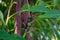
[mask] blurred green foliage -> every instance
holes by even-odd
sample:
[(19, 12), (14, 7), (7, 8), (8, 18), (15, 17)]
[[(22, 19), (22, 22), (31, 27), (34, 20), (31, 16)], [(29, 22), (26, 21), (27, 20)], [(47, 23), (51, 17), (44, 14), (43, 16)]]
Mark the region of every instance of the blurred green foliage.
[(19, 35), (9, 34), (5, 31), (4, 30), (0, 30), (0, 40), (26, 40), (24, 38)]
[[(21, 13), (22, 12), (28, 11), (31, 12), (33, 16), (34, 16), (32, 21), (29, 23), (27, 24), (30, 25), (29, 28), (23, 30), (27, 30), (27, 31), (23, 31), (23, 33), (28, 33), (26, 32), (29, 30), (30, 35), (30, 39), (33, 40), (34, 37), (34, 40), (45, 40), (49, 39), (47, 40), (54, 40), (52, 39), (56, 40), (60, 40), (59, 36), (60, 38), (60, 0), (31, 0), (30, 5), (29, 3), (24, 5), (21, 9)], [(1, 34), (0, 39), (3, 39), (8, 40), (6, 39), (11, 40), (22, 40), (24, 39), (19, 36), (15, 36), (14, 34), (12, 34), (13, 33), (14, 29), (14, 19), (13, 21), (14, 17), (13, 16), (10, 20), (9, 18), (8, 25), (7, 23), (8, 29), (8, 33), (5, 32), (6, 31), (0, 31), (0, 36)], [(3, 25), (2, 24), (4, 23), (2, 23), (4, 19), (3, 18), (4, 11), (6, 10), (8, 4), (9, 4), (8, 0), (3, 0), (1, 4), (0, 2), (0, 11), (1, 9), (0, 14), (1, 14), (0, 17), (1, 20), (0, 23), (1, 28)], [(13, 15), (11, 13), (14, 13), (13, 12), (13, 11), (12, 10), (14, 9), (10, 10), (10, 12), (11, 10), (10, 15)], [(11, 33), (12, 35), (8, 34), (9, 33)], [(25, 36), (23, 34), (21, 35)], [(2, 11), (2, 12), (1, 13), (1, 11)], [(36, 14), (36, 15), (35, 16), (35, 14)], [(31, 26), (31, 24), (32, 24), (32, 25)], [(5, 24), (5, 26), (6, 26), (6, 25)], [(46, 38), (47, 38), (47, 39), (46, 39)]]

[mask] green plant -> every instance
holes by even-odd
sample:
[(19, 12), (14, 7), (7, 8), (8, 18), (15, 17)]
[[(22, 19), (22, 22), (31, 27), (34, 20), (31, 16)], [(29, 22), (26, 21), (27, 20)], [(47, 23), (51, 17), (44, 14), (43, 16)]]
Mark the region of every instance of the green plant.
[[(9, 19), (18, 13), (22, 13), (27, 11), (32, 13), (33, 17), (34, 16), (32, 21), (30, 22), (28, 22), (28, 26), (26, 30), (25, 28), (25, 31), (23, 35), (24, 39), (28, 31), (30, 34), (30, 36), (31, 40), (34, 40), (32, 39), (37, 40), (41, 40), (39, 39), (43, 40), (47, 40), (48, 39), (49, 40), (55, 39), (56, 40), (60, 40), (60, 38), (58, 37), (60, 37), (59, 33), (60, 31), (58, 23), (59, 23), (60, 19), (60, 11), (59, 6), (60, 2), (59, 4), (60, 1), (59, 0), (55, 0), (51, 1), (53, 0), (49, 1), (45, 1), (45, 2), (42, 0), (34, 0), (36, 1), (32, 0), (31, 0), (32, 2), (30, 4), (28, 3), (24, 5), (21, 9), (22, 10), (20, 10), (15, 13), (11, 15), (10, 14), (11, 9), (14, 3), (17, 3), (12, 1), (11, 1), (10, 5), (7, 16), (6, 22), (4, 21), (2, 12), (0, 12), (2, 14), (0, 16), (2, 17), (0, 18), (1, 20), (5, 25), (5, 27), (8, 23)], [(36, 15), (35, 16), (35, 14), (36, 14)], [(9, 15), (10, 15), (10, 16), (9, 17)], [(30, 16), (29, 15), (29, 17), (30, 17)], [(32, 25), (31, 26), (31, 24), (32, 24)], [(46, 39), (46, 38), (47, 38), (47, 39)]]
[[(32, 22), (30, 22), (30, 25), (33, 22), (33, 24), (30, 26), (29, 29), (30, 32), (29, 33), (30, 33), (30, 36), (33, 35), (32, 37), (34, 36), (34, 38), (35, 38), (36, 35), (37, 39), (34, 39), (34, 40), (38, 40), (39, 37), (39, 40), (42, 39), (42, 40), (47, 40), (46, 38), (48, 38), (48, 40), (52, 40), (52, 36), (54, 38), (54, 40), (59, 40), (60, 38), (59, 37), (60, 37), (60, 35), (59, 35), (59, 30), (60, 30), (58, 25), (58, 20), (57, 19), (60, 18), (60, 10), (57, 10), (56, 7), (57, 6), (58, 2), (57, 0), (50, 1), (51, 4), (50, 5), (48, 1), (47, 2), (45, 2), (41, 0), (41, 1), (39, 1), (37, 0), (37, 4), (34, 6), (34, 5), (32, 6), (31, 5), (27, 4), (22, 7), (22, 11), (29, 11), (29, 12), (32, 12), (32, 15), (34, 15), (34, 14), (38, 14), (34, 16), (34, 20)], [(27, 7), (29, 5), (29, 8)], [(42, 2), (44, 3), (42, 4)], [(39, 3), (39, 2), (41, 2)], [(41, 5), (43, 5), (41, 6)], [(55, 26), (57, 26), (55, 27)], [(32, 28), (30, 29), (30, 28)], [(42, 38), (41, 37), (42, 36)], [(33, 26), (32, 25), (33, 25)], [(35, 36), (34, 36), (35, 35)], [(56, 35), (56, 36), (55, 36)]]
[(0, 40), (26, 40), (24, 38), (19, 35), (9, 34), (5, 31), (4, 30), (0, 30)]

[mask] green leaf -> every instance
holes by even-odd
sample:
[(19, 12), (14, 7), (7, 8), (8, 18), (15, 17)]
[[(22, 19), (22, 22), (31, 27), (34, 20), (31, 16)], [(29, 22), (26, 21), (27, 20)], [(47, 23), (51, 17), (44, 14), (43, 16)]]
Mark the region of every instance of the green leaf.
[(40, 0), (39, 1), (38, 6), (45, 6), (46, 3), (44, 1)]
[(5, 31), (4, 30), (0, 30), (0, 40), (26, 40), (24, 38), (19, 35), (9, 34)]
[(53, 0), (53, 4), (56, 5), (57, 5), (59, 0)]
[(29, 8), (28, 7), (29, 4), (24, 4), (21, 9), (22, 12), (27, 11), (28, 11)]
[(60, 17), (60, 10), (51, 10), (47, 11), (45, 14), (38, 16), (41, 18), (56, 18)]
[(48, 9), (46, 7), (42, 6), (32, 6), (30, 9), (31, 12), (46, 12)]
[(52, 23), (49, 19), (45, 19), (45, 20), (49, 26), (50, 27), (52, 27)]
[[(34, 21), (35, 26), (38, 28), (40, 28), (41, 24), (40, 23), (36, 18)], [(37, 26), (37, 24), (38, 24), (38, 25)]]
[(58, 32), (58, 30), (54, 30), (55, 34), (56, 34), (56, 38), (59, 40), (60, 40), (60, 36)]
[(3, 13), (0, 11), (0, 21), (2, 21), (4, 23)]
[(42, 6), (35, 6), (27, 7), (30, 5), (26, 4), (24, 5), (23, 6), (21, 9), (22, 12), (28, 11), (33, 12), (46, 12), (48, 9), (46, 7)]

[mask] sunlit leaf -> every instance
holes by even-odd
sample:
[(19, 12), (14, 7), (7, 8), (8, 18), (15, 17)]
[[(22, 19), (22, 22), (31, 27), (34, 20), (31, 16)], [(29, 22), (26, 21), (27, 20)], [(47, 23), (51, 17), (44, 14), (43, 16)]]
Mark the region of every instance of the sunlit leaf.
[(55, 33), (58, 40), (60, 40), (60, 36), (58, 32), (57, 31), (59, 30), (54, 30)]
[(0, 21), (4, 22), (3, 14), (0, 10)]

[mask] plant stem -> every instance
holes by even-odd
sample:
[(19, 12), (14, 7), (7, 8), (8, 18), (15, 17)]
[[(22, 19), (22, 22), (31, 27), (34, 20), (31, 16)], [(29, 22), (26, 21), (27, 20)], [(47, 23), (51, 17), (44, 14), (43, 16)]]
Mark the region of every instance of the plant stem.
[(9, 19), (10, 11), (14, 3), (13, 0), (12, 0), (10, 4), (10, 6), (8, 12), (6, 22), (6, 26), (7, 24)]
[(37, 5), (40, 0), (37, 0), (35, 6), (37, 6)]

